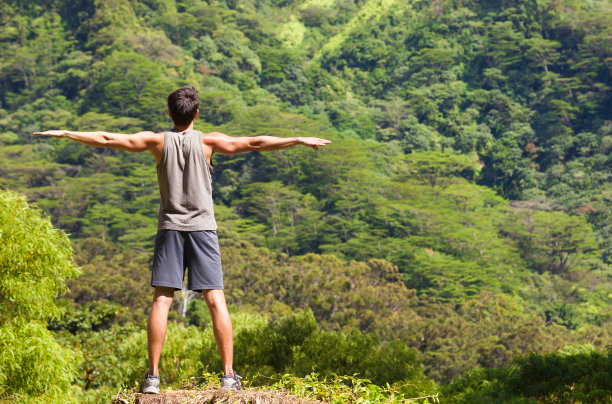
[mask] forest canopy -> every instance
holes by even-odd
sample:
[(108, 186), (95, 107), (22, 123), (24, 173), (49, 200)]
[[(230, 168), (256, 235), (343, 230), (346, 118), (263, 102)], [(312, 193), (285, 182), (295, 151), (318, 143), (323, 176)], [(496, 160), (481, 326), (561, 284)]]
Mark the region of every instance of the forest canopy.
[[(561, 0), (440, 1), (354, 0), (101, 0), (7, 1), (0, 3), (0, 181), (4, 226), (0, 238), (21, 230), (15, 249), (0, 248), (0, 311), (7, 342), (32, 332), (56, 348), (49, 352), (61, 361), (82, 356), (55, 386), (78, 402), (95, 402), (140, 378), (145, 360), (143, 324), (150, 305), (149, 273), (159, 200), (153, 156), (84, 146), (67, 140), (34, 138), (31, 132), (48, 129), (97, 130), (126, 133), (171, 129), (165, 102), (168, 93), (181, 86), (195, 86), (202, 102), (195, 129), (237, 136), (316, 136), (334, 140), (325, 150), (288, 149), (277, 152), (214, 156), (214, 196), (228, 297), (237, 325), (237, 347), (247, 376), (277, 377), (285, 372), (306, 378), (315, 369), (321, 377), (356, 373), (383, 387), (386, 381), (412, 398), (438, 392), (450, 402), (522, 400), (605, 402), (612, 388), (578, 372), (522, 390), (517, 388), (537, 374), (581, 366), (599, 375), (609, 369), (612, 320), (610, 288), (612, 257), (612, 83), (611, 6), (608, 1)], [(218, 365), (204, 301), (183, 291), (175, 298), (166, 366), (168, 381), (177, 385)], [(38, 394), (53, 387), (18, 385), (0, 358), (0, 398)], [(41, 299), (32, 299), (33, 290), (14, 286), (26, 267), (43, 273)], [(30, 254), (28, 244), (55, 237), (60, 241)], [(34, 321), (28, 330), (10, 320), (18, 311)], [(23, 226), (14, 212), (36, 212), (15, 191), (50, 218), (28, 213)], [(256, 340), (269, 341), (242, 352), (240, 344)], [(32, 267), (22, 256), (48, 263)], [(68, 295), (57, 298), (67, 282)], [(177, 360), (186, 366), (172, 370)]]

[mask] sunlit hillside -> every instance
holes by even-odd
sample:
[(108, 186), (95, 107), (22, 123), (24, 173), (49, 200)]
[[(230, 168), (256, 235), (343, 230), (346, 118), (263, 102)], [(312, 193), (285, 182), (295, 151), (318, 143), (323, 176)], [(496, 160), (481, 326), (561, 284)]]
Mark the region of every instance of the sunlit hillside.
[[(321, 401), (413, 402), (609, 402), (611, 395), (612, 283), (612, 75), (612, 6), (609, 1), (231, 0), (10, 0), (0, 3), (0, 197), (0, 329), (0, 399), (9, 402), (106, 402), (132, 396), (147, 369), (146, 322), (151, 302), (150, 272), (159, 201), (154, 157), (149, 154), (97, 149), (64, 139), (34, 137), (31, 132), (48, 129), (95, 130), (124, 133), (171, 129), (165, 98), (179, 86), (195, 86), (201, 98), (196, 130), (239, 136), (322, 137), (333, 142), (320, 150), (297, 147), (271, 152), (213, 156), (215, 213), (219, 228), (226, 292), (235, 328), (235, 365), (248, 386)], [(203, 388), (214, 382), (221, 368), (207, 307), (201, 297), (183, 290), (175, 295), (161, 366), (163, 389)], [(49, 367), (36, 367), (42, 357)]]

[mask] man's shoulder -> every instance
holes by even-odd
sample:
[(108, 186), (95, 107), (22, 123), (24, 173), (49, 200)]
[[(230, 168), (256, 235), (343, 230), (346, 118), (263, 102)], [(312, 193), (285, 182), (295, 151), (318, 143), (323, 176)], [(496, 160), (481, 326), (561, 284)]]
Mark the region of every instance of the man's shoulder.
[(166, 132), (143, 131), (138, 133), (137, 134), (149, 139), (149, 140), (162, 141), (163, 141)]
[(201, 136), (203, 144), (212, 144), (219, 140), (223, 138), (227, 138), (228, 136), (218, 132), (201, 132)]
[(164, 136), (165, 132), (142, 131), (139, 132), (137, 132), (130, 135), (132, 136), (147, 137), (156, 138), (160, 138)]
[(140, 141), (143, 141), (148, 147), (146, 148), (158, 148), (162, 146), (164, 142), (165, 136), (165, 132), (142, 131), (144, 132), (139, 132), (134, 135), (139, 136)]

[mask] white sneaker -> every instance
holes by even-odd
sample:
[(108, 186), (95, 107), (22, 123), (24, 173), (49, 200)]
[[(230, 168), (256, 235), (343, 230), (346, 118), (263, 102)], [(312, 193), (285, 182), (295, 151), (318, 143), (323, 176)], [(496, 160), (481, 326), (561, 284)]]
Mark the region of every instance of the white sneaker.
[(235, 371), (233, 371), (233, 375), (224, 375), (221, 380), (221, 385), (223, 389), (228, 390), (242, 390), (240, 379), (242, 379), (242, 377), (238, 375)]
[(160, 390), (159, 385), (160, 387), (160, 380), (159, 376), (149, 376), (148, 371), (143, 380), (142, 387), (142, 393), (149, 394), (158, 394)]

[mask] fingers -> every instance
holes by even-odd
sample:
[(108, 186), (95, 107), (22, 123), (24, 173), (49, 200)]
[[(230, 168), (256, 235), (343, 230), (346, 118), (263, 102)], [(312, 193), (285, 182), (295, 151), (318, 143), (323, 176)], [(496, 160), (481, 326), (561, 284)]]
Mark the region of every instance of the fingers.
[(331, 141), (326, 139), (311, 137), (312, 138), (307, 138), (308, 140), (307, 144), (308, 146), (313, 148), (317, 151), (320, 146), (328, 145), (327, 144), (331, 143)]
[(33, 132), (33, 135), (40, 136), (46, 136), (61, 137), (63, 132), (62, 131), (54, 130), (48, 130), (50, 131), (38, 132)]

